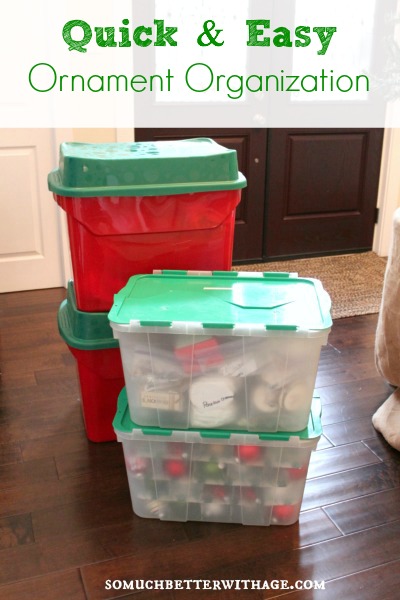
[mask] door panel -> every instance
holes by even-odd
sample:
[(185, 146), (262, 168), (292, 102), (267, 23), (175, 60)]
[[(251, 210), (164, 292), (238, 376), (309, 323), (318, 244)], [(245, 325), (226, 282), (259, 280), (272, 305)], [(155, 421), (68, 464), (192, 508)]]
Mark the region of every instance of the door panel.
[(379, 129), (325, 129), (278, 129), (269, 131), (268, 144), (266, 200), (266, 218), (264, 248), (264, 255), (266, 259), (368, 250), (372, 247), (379, 178), (383, 131)]
[(247, 177), (247, 188), (242, 190), (242, 198), (236, 212), (236, 219), (233, 256), (234, 262), (258, 261), (262, 259), (263, 247), (263, 232), (265, 173), (267, 141), (267, 133), (265, 129), (209, 129), (135, 129), (135, 141), (147, 141), (173, 139), (182, 139), (194, 137), (209, 137), (226, 147), (237, 151), (239, 170)]
[(34, 130), (2, 129), (0, 136), (0, 293), (7, 292), (60, 286), (64, 285), (64, 274), (60, 241), (60, 232), (57, 214), (58, 208), (47, 188), (47, 174), (54, 166), (54, 158), (53, 135), (51, 130)]
[(372, 248), (383, 136), (383, 129), (233, 129), (136, 129), (134, 138), (139, 141), (183, 138), (201, 136), (211, 137), (226, 147), (234, 148), (238, 154), (239, 168), (247, 178), (248, 186), (242, 193), (242, 200), (237, 210), (234, 247), (234, 262), (253, 262), (299, 256), (308, 256), (368, 250)]

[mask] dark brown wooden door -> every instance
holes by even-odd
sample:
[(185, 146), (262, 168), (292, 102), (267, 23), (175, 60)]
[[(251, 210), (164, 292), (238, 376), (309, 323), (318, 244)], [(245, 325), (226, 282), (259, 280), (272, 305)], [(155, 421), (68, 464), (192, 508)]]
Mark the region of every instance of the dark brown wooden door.
[(136, 141), (175, 139), (204, 136), (211, 137), (221, 144), (237, 151), (239, 168), (247, 178), (248, 186), (243, 190), (241, 203), (237, 209), (234, 248), (234, 263), (253, 262), (283, 258), (362, 251), (372, 249), (383, 135), (382, 129), (223, 129), (181, 129), (155, 128), (134, 130)]
[(296, 256), (305, 256), (368, 250), (372, 248), (379, 178), (383, 133), (382, 129), (271, 129), (268, 134), (268, 144), (264, 249), (264, 257), (268, 259)]
[(135, 129), (135, 141), (142, 141), (176, 139), (182, 139), (196, 137), (210, 137), (222, 145), (237, 151), (239, 169), (247, 179), (247, 187), (242, 192), (242, 198), (236, 212), (236, 220), (233, 258), (235, 263), (242, 262), (260, 261), (263, 257), (265, 186), (266, 153), (267, 147), (267, 131), (263, 129), (215, 129), (209, 130), (192, 128), (188, 129), (142, 129)]

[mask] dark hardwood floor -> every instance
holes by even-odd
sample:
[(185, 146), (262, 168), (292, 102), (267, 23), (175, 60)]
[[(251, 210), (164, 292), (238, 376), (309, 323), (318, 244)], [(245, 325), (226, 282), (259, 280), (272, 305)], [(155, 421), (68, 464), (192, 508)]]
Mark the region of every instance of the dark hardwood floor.
[[(74, 361), (57, 331), (56, 312), (66, 290), (57, 289), (0, 295), (1, 365), (2, 377), (0, 411), (0, 600), (87, 600), (134, 597), (139, 600), (234, 599), (259, 600), (284, 596), (291, 600), (354, 600), (382, 600), (400, 597), (400, 454), (390, 448), (371, 426), (371, 415), (392, 391), (376, 372), (373, 349), (377, 314), (335, 321), (327, 346), (322, 349), (317, 385), (323, 404), (324, 434), (312, 459), (299, 523), (289, 527), (247, 527), (229, 524), (164, 522), (140, 519), (132, 513), (121, 446), (117, 443), (94, 444), (87, 441), (80, 409)], [(204, 579), (288, 580), (290, 586), (298, 580), (325, 581), (325, 591), (264, 590), (240, 591), (120, 591), (104, 589), (107, 580)]]

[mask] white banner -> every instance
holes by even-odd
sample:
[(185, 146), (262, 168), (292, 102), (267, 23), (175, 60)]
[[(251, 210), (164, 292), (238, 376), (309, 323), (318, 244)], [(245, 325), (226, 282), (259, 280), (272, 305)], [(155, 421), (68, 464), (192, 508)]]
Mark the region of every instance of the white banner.
[(400, 127), (399, 91), (400, 85), (400, 46), (398, 30), (399, 10), (397, 0), (337, 0), (330, 2), (317, 0), (199, 0), (195, 4), (184, 0), (120, 0), (113, 2), (86, 0), (14, 0), (2, 9), (0, 127), (240, 127)]

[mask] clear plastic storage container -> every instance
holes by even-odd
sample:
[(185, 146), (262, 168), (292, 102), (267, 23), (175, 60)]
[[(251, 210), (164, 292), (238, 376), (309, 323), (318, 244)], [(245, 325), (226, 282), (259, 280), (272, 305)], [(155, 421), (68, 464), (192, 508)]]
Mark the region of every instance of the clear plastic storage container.
[(103, 144), (64, 143), (60, 146), (60, 167), (49, 174), (48, 185), (60, 207), (66, 212), (67, 218), (77, 306), (79, 310), (92, 312), (109, 311), (113, 300), (113, 296), (126, 282), (131, 275), (151, 272), (155, 269), (231, 269), (236, 206), (240, 202), (242, 188), (246, 186), (246, 180), (238, 170), (236, 151), (225, 148), (206, 137), (192, 140)]
[(240, 523), (246, 525), (290, 525), (298, 520), (311, 453), (316, 447), (322, 432), (320, 403), (318, 398), (314, 398), (306, 429), (295, 433), (249, 433), (209, 430), (197, 430), (179, 431), (141, 427), (132, 422), (127, 405), (126, 393), (124, 389), (120, 395), (114, 426), (118, 441), (122, 442), (133, 509), (138, 516), (173, 521), (208, 521)]
[(231, 429), (266, 432), (280, 431), (297, 431), (306, 427), (313, 395), (321, 347), (327, 340), (331, 325), (329, 297), (318, 280), (301, 278), (287, 273), (255, 273), (217, 272), (209, 273), (163, 272), (158, 274), (131, 277), (125, 288), (117, 294), (109, 317), (115, 336), (119, 340), (131, 418), (139, 425), (178, 429), (194, 428)]

